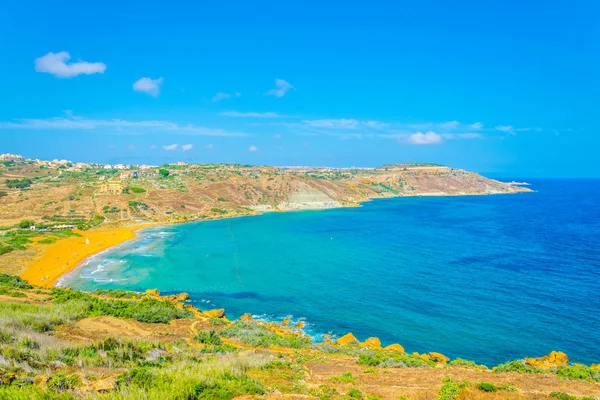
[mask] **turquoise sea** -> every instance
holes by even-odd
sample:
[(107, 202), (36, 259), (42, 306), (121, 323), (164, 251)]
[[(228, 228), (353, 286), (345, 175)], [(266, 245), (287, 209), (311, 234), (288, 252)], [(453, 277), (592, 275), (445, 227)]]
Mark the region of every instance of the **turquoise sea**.
[(62, 284), (80, 289), (111, 288), (138, 290), (157, 288), (166, 293), (187, 291), (199, 308), (225, 308), (231, 318), (247, 312), (274, 321), (289, 315), (307, 320), (307, 331), (318, 339), (325, 333), (345, 334), (350, 331), (362, 340), (375, 335), (385, 344), (400, 343), (410, 352), (438, 351), (452, 357), (460, 357), (491, 365), (526, 356), (541, 356), (553, 350), (564, 350), (574, 361), (588, 363), (600, 360), (600, 180), (532, 180), (533, 193), (489, 196), (400, 198), (371, 201), (359, 208), (283, 213), (155, 228), (143, 231), (138, 239), (87, 260), (86, 264), (63, 279)]

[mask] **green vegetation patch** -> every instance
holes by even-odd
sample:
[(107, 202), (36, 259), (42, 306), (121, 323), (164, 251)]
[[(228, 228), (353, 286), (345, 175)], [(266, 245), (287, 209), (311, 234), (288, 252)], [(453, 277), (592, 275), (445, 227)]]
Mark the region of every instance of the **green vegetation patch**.
[(450, 377), (444, 377), (443, 380), (443, 384), (441, 388), (439, 393), (438, 400), (457, 400), (462, 390), (467, 387), (471, 386), (471, 383), (467, 381), (459, 382), (455, 381)]
[(282, 346), (284, 347), (297, 348), (307, 347), (312, 343), (310, 337), (306, 335), (290, 335), (282, 336), (272, 331), (265, 326), (259, 323), (248, 321), (239, 321), (220, 331), (219, 335), (223, 337), (235, 339), (247, 344), (257, 347)]
[(140, 322), (159, 323), (167, 323), (174, 319), (192, 318), (193, 314), (187, 310), (178, 310), (172, 303), (155, 299), (144, 298), (139, 302), (118, 300), (105, 300), (94, 297), (86, 293), (58, 288), (53, 288), (52, 293), (56, 304), (78, 303), (85, 309), (87, 316), (96, 316), (105, 315), (123, 318), (132, 318)]
[(139, 194), (141, 193), (145, 193), (146, 191), (146, 189), (139, 187), (132, 186), (128, 189), (133, 193)]
[(556, 367), (546, 370), (526, 365), (524, 361), (520, 360), (515, 361), (510, 361), (504, 364), (499, 365), (493, 368), (493, 371), (497, 373), (508, 372), (514, 372), (534, 374), (555, 374), (561, 377), (569, 379), (582, 380), (592, 382), (600, 382), (600, 371), (581, 364), (576, 364), (569, 366)]
[(391, 353), (380, 351), (369, 350), (360, 354), (359, 353), (358, 364), (374, 367), (374, 366), (387, 367), (422, 367), (433, 366), (436, 364), (432, 361), (426, 361), (419, 357), (409, 354)]
[(21, 189), (28, 188), (32, 185), (32, 180), (28, 178), (23, 178), (21, 179), (7, 179), (5, 182), (7, 188), (17, 188)]

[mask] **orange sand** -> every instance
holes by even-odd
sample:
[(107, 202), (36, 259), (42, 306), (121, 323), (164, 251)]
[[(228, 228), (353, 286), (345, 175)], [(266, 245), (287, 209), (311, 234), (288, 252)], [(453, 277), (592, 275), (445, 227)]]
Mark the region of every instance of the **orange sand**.
[[(53, 245), (46, 247), (41, 257), (36, 260), (26, 271), (21, 274), (21, 278), (25, 279), (34, 285), (38, 285), (44, 287), (51, 287), (63, 275), (74, 269), (87, 258), (98, 253), (132, 239), (136, 236), (136, 231), (153, 225), (148, 224), (132, 227), (122, 228), (106, 229), (95, 231), (75, 231), (83, 236), (59, 240)], [(86, 244), (86, 239), (89, 239), (89, 244)]]

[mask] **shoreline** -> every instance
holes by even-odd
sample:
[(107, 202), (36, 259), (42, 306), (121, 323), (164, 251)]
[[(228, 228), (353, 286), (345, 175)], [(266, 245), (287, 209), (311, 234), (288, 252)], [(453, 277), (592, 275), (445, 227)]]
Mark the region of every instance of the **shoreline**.
[[(149, 223), (129, 227), (113, 228), (107, 228), (91, 231), (73, 231), (82, 236), (58, 240), (55, 244), (46, 247), (42, 255), (29, 266), (20, 276), (31, 284), (47, 288), (54, 286), (59, 279), (68, 273), (73, 271), (89, 258), (109, 249), (136, 238), (139, 230), (160, 225)], [(36, 244), (34, 246), (46, 246)]]
[[(257, 211), (243, 215), (228, 215), (200, 220), (184, 221), (175, 221), (148, 223), (126, 227), (110, 228), (101, 228), (91, 231), (82, 231), (74, 230), (80, 237), (62, 239), (51, 245), (40, 245), (36, 243), (35, 246), (44, 246), (46, 251), (25, 270), (19, 276), (32, 284), (48, 288), (53, 287), (62, 277), (75, 270), (90, 258), (136, 238), (138, 231), (145, 229), (163, 225), (168, 226), (172, 225), (196, 223), (236, 218), (257, 216), (271, 213), (313, 211), (322, 211), (347, 208), (358, 208), (371, 201), (413, 197), (461, 197), (526, 193), (531, 191), (517, 191), (510, 193), (483, 193), (445, 194), (437, 193), (396, 196), (370, 197), (363, 201), (338, 207), (307, 209)], [(90, 239), (90, 243), (86, 245), (86, 239)]]

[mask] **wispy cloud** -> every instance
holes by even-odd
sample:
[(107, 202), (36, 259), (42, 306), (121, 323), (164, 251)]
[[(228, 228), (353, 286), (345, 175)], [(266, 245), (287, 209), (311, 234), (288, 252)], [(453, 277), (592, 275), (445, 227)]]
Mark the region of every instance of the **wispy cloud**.
[(354, 119), (321, 119), (317, 120), (305, 120), (301, 122), (308, 126), (316, 128), (322, 128), (345, 129), (354, 129), (362, 127), (377, 128), (381, 128), (389, 125), (379, 121), (374, 121), (370, 120), (366, 121), (362, 121)]
[(218, 115), (223, 116), (238, 118), (283, 118), (283, 116), (274, 112), (246, 112), (230, 111), (226, 111), (218, 114)]
[(192, 150), (194, 146), (192, 145), (194, 144), (185, 144), (181, 146), (181, 148), (183, 151), (187, 151)]
[(288, 82), (282, 79), (275, 79), (275, 88), (272, 89), (266, 92), (265, 95), (278, 97), (279, 98), (284, 96), (287, 92), (291, 90), (295, 90), (295, 88)]
[(222, 136), (226, 137), (241, 136), (250, 136), (242, 132), (234, 132), (216, 128), (203, 127), (190, 124), (185, 125), (170, 121), (158, 120), (151, 120), (133, 121), (121, 119), (88, 119), (81, 117), (70, 115), (67, 117), (60, 117), (45, 119), (19, 119), (11, 121), (0, 122), (0, 130), (26, 130), (49, 131), (79, 130), (94, 131), (101, 133), (112, 133), (137, 135), (151, 133), (165, 133), (186, 135), (209, 136)]
[(409, 135), (405, 140), (407, 143), (415, 145), (427, 145), (438, 144), (442, 142), (443, 140), (442, 136), (432, 131), (424, 133), (419, 132)]
[(396, 140), (401, 143), (420, 144), (431, 144), (440, 143), (445, 140), (462, 139), (477, 139), (483, 137), (482, 133), (485, 131), (481, 122), (467, 124), (457, 121), (412, 123), (374, 120), (362, 120), (351, 118), (340, 118), (338, 119), (324, 119), (304, 120), (296, 122), (283, 122), (278, 124), (288, 129), (291, 133), (302, 136), (315, 136), (324, 135), (336, 137), (343, 140), (355, 139), (384, 138)]
[(513, 134), (515, 133), (515, 128), (514, 130), (513, 126), (507, 125), (499, 125), (501, 126), (496, 126), (495, 129), (502, 132)]
[(35, 69), (37, 72), (48, 73), (60, 78), (70, 78), (85, 74), (85, 75), (89, 75), (98, 73), (103, 74), (106, 69), (106, 65), (101, 62), (89, 62), (81, 61), (69, 63), (68, 62), (71, 57), (69, 53), (65, 51), (57, 53), (50, 52), (43, 56), (36, 59), (35, 62)]
[(157, 79), (153, 79), (146, 77), (141, 78), (133, 84), (133, 89), (136, 91), (145, 93), (155, 97), (159, 95), (160, 91), (160, 87), (164, 79), (161, 77)]
[(254, 145), (251, 145), (248, 150), (251, 152), (255, 152), (258, 151), (258, 147)]
[(223, 92), (219, 92), (212, 98), (212, 102), (217, 102), (230, 98), (234, 96), (236, 97), (240, 97), (242, 93), (238, 92), (234, 93), (233, 95), (228, 93)]
[(169, 151), (173, 151), (177, 150), (178, 146), (178, 144), (171, 144), (173, 145), (169, 145), (163, 146), (163, 149)]

